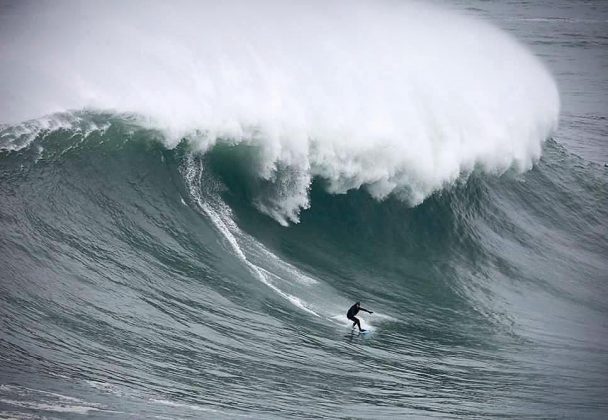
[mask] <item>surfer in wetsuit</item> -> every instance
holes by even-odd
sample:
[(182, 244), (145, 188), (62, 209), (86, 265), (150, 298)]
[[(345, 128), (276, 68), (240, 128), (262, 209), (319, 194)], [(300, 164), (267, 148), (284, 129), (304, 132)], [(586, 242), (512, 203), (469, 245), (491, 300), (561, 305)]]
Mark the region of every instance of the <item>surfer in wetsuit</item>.
[(360, 332), (366, 331), (367, 330), (361, 328), (360, 322), (358, 318), (354, 317), (360, 310), (372, 314), (373, 312), (368, 310), (361, 307), (360, 306), (360, 302), (356, 302), (353, 306), (351, 306), (347, 313), (347, 318), (352, 321), (353, 321), (353, 327), (358, 326)]

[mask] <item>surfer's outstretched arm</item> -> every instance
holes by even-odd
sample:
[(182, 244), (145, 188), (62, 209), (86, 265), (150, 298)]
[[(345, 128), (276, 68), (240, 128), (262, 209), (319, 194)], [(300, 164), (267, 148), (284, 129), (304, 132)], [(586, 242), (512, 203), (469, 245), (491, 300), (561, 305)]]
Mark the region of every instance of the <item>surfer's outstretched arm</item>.
[(371, 314), (373, 314), (373, 311), (370, 311), (361, 307), (359, 307), (359, 310), (367, 312)]

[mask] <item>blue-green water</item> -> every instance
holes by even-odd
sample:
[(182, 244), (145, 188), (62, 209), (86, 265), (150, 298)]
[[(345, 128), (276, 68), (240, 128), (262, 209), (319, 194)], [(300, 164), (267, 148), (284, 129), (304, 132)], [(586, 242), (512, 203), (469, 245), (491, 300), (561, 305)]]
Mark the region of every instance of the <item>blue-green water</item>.
[[(606, 129), (608, 10), (603, 2), (570, 3), (476, 2), (441, 4), (493, 22), (530, 47), (554, 76), (561, 95), (560, 126), (546, 138), (536, 139), (542, 154), (530, 150), (531, 167), (515, 156), (504, 169), (483, 150), (469, 169), (461, 161), (460, 176), (452, 179), (434, 166), (431, 173), (409, 171), (380, 150), (385, 142), (350, 155), (352, 142), (330, 143), (335, 161), (322, 161), (323, 135), (310, 142), (308, 169), (280, 155), (268, 170), (268, 131), (244, 132), (242, 138), (219, 133), (213, 140), (202, 122), (196, 134), (177, 135), (149, 122), (140, 110), (71, 110), (2, 125), (0, 133), (0, 417), (35, 418), (294, 418), (506, 417), (519, 418), (603, 418), (608, 408), (608, 303), (608, 190)], [(375, 314), (360, 314), (369, 334), (354, 333), (344, 313), (358, 300)], [(23, 9), (7, 2), (3, 16), (36, 16), (36, 4)], [(371, 182), (370, 169), (393, 168), (397, 175)], [(354, 156), (336, 177), (334, 163)], [(382, 198), (377, 192), (392, 182), (398, 186)], [(13, 104), (2, 98), (3, 108), (14, 119)], [(473, 146), (464, 139), (454, 156)], [(520, 116), (496, 115), (493, 124)], [(396, 154), (410, 153), (389, 142)], [(441, 135), (432, 147), (442, 148)], [(224, 118), (234, 110), (221, 108)], [(371, 167), (364, 156), (374, 156)], [(0, 91), (13, 92), (5, 83)]]

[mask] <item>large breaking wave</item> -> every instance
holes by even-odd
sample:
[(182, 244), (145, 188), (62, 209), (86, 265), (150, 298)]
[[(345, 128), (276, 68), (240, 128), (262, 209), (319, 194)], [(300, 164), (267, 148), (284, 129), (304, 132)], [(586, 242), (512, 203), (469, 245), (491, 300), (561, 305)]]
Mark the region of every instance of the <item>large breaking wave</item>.
[(309, 207), (309, 188), (314, 177), (323, 178), (328, 192), (339, 193), (363, 187), (377, 200), (393, 195), (413, 205), (477, 168), (496, 174), (511, 168), (526, 171), (541, 154), (541, 144), (556, 128), (559, 109), (557, 86), (540, 61), (508, 35), (483, 22), (416, 2), (320, 1), (301, 2), (265, 0), (256, 2), (181, 2), (170, 5), (159, 2), (100, 2), (21, 3), (3, 15), (0, 34), (11, 41), (3, 43), (0, 76), (0, 116), (6, 122), (16, 122), (58, 111), (87, 108), (132, 113), (163, 132), (166, 144), (172, 148), (185, 136), (202, 152), (219, 143), (252, 147), (251, 174), (266, 183), (265, 195), (253, 198), (258, 208), (283, 224), (298, 221), (301, 209)]

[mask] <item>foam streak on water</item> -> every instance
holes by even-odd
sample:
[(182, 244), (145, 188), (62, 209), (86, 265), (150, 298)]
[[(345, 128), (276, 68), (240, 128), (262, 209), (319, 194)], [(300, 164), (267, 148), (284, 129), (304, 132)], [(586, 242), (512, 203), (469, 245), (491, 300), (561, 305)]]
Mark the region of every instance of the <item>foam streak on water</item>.
[[(232, 219), (230, 209), (217, 197), (209, 196), (204, 198), (201, 196), (203, 175), (203, 168), (201, 160), (190, 156), (185, 162), (183, 171), (191, 196), (196, 204), (213, 223), (220, 233), (228, 242), (232, 250), (243, 262), (259, 280), (278, 294), (292, 303), (299, 308), (315, 316), (319, 316), (316, 312), (310, 309), (308, 305), (299, 298), (283, 291), (272, 283), (269, 279), (268, 272), (261, 267), (251, 262), (247, 257), (239, 244), (237, 237), (245, 237), (246, 235), (242, 233)], [(274, 260), (279, 260), (276, 256)], [(255, 242), (250, 240), (249, 243)]]

